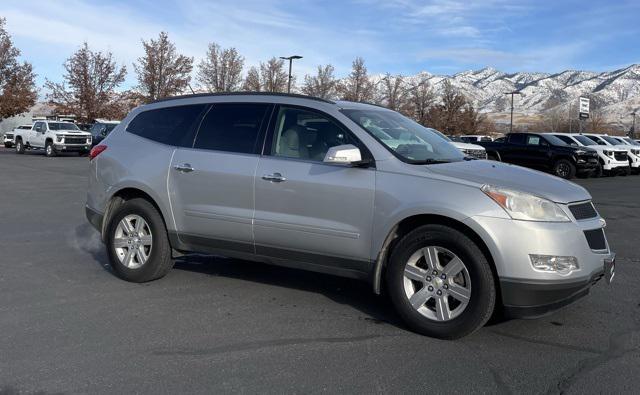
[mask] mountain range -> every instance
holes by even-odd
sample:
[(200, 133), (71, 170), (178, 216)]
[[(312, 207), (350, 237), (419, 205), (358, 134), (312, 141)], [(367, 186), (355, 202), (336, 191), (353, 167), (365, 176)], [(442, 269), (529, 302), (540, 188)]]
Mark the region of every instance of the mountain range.
[(490, 67), (475, 71), (465, 71), (449, 76), (435, 75), (425, 72), (409, 77), (411, 82), (425, 77), (437, 93), (443, 87), (442, 81), (448, 80), (466, 96), (483, 113), (502, 113), (510, 111), (510, 96), (504, 93), (516, 91), (522, 93), (514, 99), (515, 113), (527, 115), (536, 115), (556, 109), (574, 112), (577, 118), (578, 97), (583, 96), (591, 97), (591, 111), (600, 111), (602, 115), (609, 123), (623, 127), (631, 122), (631, 111), (640, 110), (640, 64), (635, 64), (613, 71), (597, 72), (569, 70), (558, 73), (524, 72), (514, 73), (506, 73)]

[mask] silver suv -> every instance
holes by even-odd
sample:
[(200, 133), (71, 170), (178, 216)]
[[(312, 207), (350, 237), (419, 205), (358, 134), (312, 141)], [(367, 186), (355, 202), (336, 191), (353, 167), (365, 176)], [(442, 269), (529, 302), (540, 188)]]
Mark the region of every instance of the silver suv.
[(208, 253), (293, 267), (369, 281), (375, 293), (385, 288), (399, 314), (412, 330), (431, 336), (450, 339), (467, 335), (482, 326), (498, 310), (516, 317), (535, 317), (570, 303), (588, 293), (590, 287), (606, 273), (607, 281), (613, 277), (615, 261), (604, 234), (605, 221), (599, 216), (586, 189), (562, 179), (517, 166), (465, 157), (450, 142), (398, 113), (372, 105), (278, 94), (232, 94), (177, 97), (138, 107), (90, 154), (90, 177), (86, 213), (89, 221), (100, 231), (114, 272), (127, 281), (144, 282), (162, 278), (173, 265), (172, 256), (189, 252)]

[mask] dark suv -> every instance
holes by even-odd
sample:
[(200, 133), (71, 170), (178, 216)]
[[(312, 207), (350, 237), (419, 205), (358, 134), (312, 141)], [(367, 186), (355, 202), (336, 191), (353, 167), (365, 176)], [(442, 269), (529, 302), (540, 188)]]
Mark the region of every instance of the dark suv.
[(115, 121), (103, 120), (99, 119), (90, 127), (89, 131), (92, 135), (93, 146), (97, 145), (108, 136), (108, 134), (121, 122)]
[(598, 156), (595, 150), (585, 147), (572, 147), (553, 135), (530, 133), (511, 133), (506, 136), (503, 142), (488, 142), (480, 141), (475, 144), (485, 147), (489, 158), (513, 164), (549, 172), (561, 178), (570, 179), (579, 174), (589, 176), (596, 172), (598, 165)]

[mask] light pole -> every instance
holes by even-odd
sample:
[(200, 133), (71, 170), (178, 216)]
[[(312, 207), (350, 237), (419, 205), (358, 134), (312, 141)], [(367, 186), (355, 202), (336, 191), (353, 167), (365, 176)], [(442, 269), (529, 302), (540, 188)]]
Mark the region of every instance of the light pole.
[(297, 55), (292, 55), (294, 56), (284, 57), (280, 57), (280, 59), (287, 60), (289, 61), (289, 65), (288, 82), (288, 86), (287, 93), (290, 93), (291, 86), (292, 72), (292, 64), (293, 60), (301, 59), (304, 57)]
[(628, 136), (632, 139), (635, 139), (635, 126), (636, 114), (637, 110), (635, 110), (630, 114), (633, 116), (633, 120), (632, 127), (630, 132), (630, 136)]
[(521, 92), (519, 91), (514, 91), (510, 92), (503, 93), (506, 95), (511, 95), (511, 101), (510, 120), (510, 133), (514, 132), (513, 131), (513, 122), (514, 102), (514, 95), (521, 95)]

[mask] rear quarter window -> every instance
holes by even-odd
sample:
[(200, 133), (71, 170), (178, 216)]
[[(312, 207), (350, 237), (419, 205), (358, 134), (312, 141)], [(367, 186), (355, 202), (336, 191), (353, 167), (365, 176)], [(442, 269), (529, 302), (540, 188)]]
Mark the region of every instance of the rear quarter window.
[(197, 104), (163, 108), (144, 111), (138, 114), (128, 125), (126, 130), (131, 133), (163, 144), (188, 147), (192, 146), (194, 135), (198, 120), (208, 106), (207, 104)]

